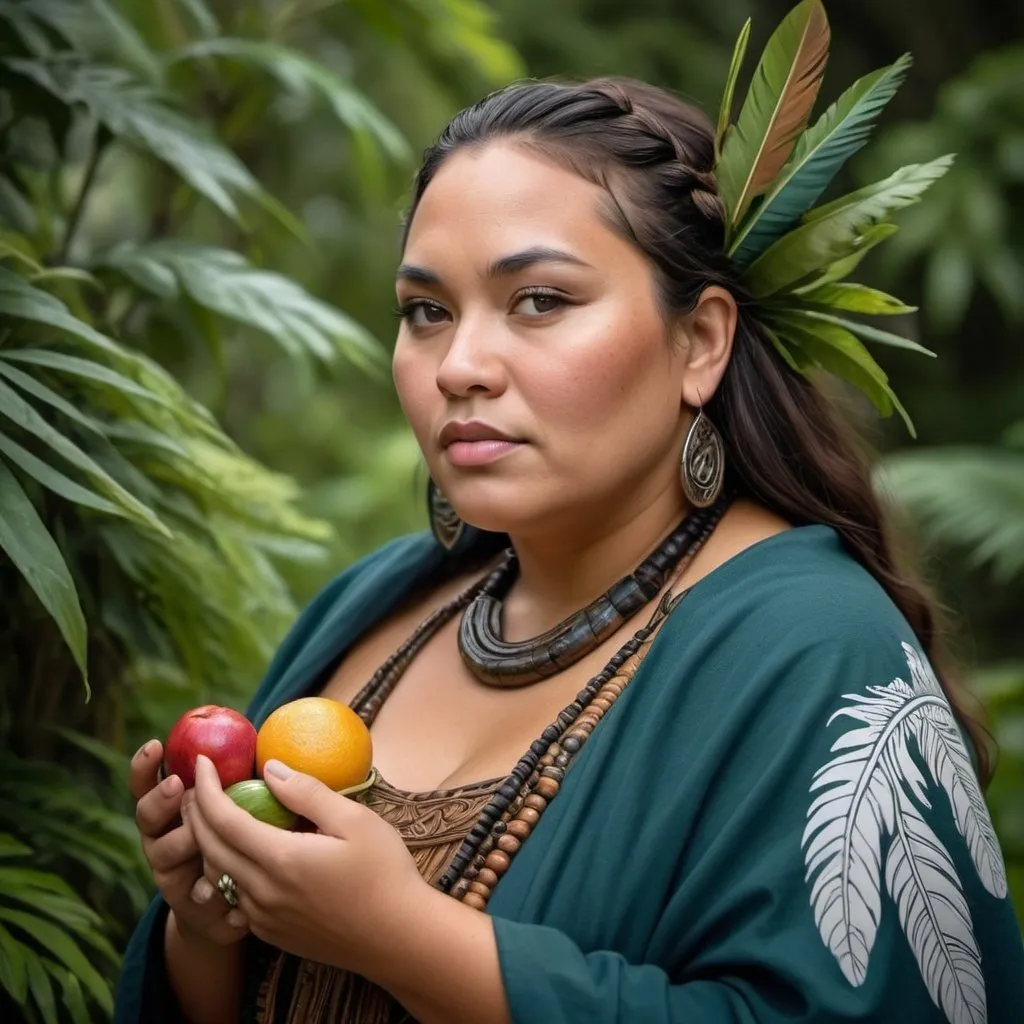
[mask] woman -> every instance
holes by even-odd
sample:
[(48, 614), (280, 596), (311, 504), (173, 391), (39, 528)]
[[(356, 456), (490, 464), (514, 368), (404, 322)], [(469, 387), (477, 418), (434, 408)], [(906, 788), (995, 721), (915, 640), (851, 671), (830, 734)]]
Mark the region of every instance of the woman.
[(984, 735), (951, 680), (931, 667), (937, 643), (931, 604), (895, 563), (864, 464), (804, 369), (829, 362), (799, 330), (768, 329), (768, 308), (746, 290), (739, 261), (726, 255), (735, 211), (716, 193), (715, 134), (699, 113), (649, 85), (608, 79), (579, 85), (519, 84), (456, 116), (427, 156), (416, 185), (397, 282), (401, 321), (393, 362), (396, 388), (431, 472), (434, 534), (397, 540), (341, 575), (307, 609), (277, 655), (249, 710), (257, 725), (279, 704), (314, 692), (353, 705), (372, 726), (378, 782), (364, 807), (273, 761), (266, 779), (281, 801), (316, 824), (319, 834), (282, 832), (251, 819), (222, 794), (211, 764), (201, 761), (193, 800), (174, 776), (157, 784), (160, 745), (152, 740), (132, 761), (139, 826), (161, 895), (134, 936), (119, 994), (118, 1020), (345, 1022), (650, 1022), (800, 1021), (1019, 1022), (1024, 1000), (1024, 956), (999, 850), (974, 773), (989, 773)]

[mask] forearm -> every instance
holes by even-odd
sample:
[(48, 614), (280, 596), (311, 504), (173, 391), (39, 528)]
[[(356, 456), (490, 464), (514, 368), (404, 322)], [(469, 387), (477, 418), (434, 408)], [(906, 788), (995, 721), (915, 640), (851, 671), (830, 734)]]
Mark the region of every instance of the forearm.
[(167, 916), (165, 932), (165, 957), (168, 976), (182, 1013), (189, 1024), (224, 1024), (237, 1020), (241, 995), (242, 969), (242, 944), (220, 945), (180, 932), (172, 910)]
[(365, 973), (375, 982), (388, 990), (422, 1024), (511, 1024), (498, 958), (498, 952), (491, 917), (433, 889), (427, 889), (414, 913), (409, 915), (410, 922)]

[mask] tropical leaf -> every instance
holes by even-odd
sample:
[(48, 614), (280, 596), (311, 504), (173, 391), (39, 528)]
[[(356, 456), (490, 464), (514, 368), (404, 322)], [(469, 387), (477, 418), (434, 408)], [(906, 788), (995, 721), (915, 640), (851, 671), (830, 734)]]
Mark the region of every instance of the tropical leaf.
[(820, 368), (850, 383), (868, 397), (882, 415), (890, 415), (894, 408), (899, 412), (912, 436), (916, 434), (909, 416), (888, 383), (888, 377), (861, 342), (847, 329), (837, 324), (822, 322), (809, 327), (806, 320), (787, 313), (782, 315), (771, 315), (766, 322), (783, 342), (795, 346), (807, 359)]
[(50, 974), (61, 984), (62, 1000), (69, 1013), (74, 1024), (92, 1024), (91, 1017), (80, 982), (73, 972), (62, 968), (56, 964), (49, 962), (47, 968)]
[(43, 1024), (58, 1024), (59, 1019), (52, 987), (49, 978), (40, 958), (30, 957), (26, 962), (29, 990), (37, 1008), (43, 1020)]
[(16, 840), (12, 835), (5, 833), (0, 833), (0, 858), (17, 857), (27, 855), (32, 853), (31, 848)]
[(15, 384), (26, 393), (49, 405), (89, 432), (101, 436), (108, 432), (107, 426), (81, 412), (63, 397), (31, 376), (4, 361), (5, 350), (0, 350), (0, 375)]
[(235, 195), (244, 195), (265, 203), (266, 198), (259, 184), (240, 160), (207, 130), (173, 106), (168, 97), (121, 68), (65, 62), (46, 64), (39, 60), (8, 58), (4, 63), (12, 70), (28, 77), (69, 105), (83, 104), (109, 131), (129, 144), (148, 152), (169, 165), (186, 181), (232, 219), (241, 224), (241, 215), (235, 200)]
[(236, 252), (170, 240), (141, 246), (122, 245), (99, 258), (98, 264), (130, 275), (140, 259), (146, 266), (161, 265), (173, 273), (183, 291), (201, 306), (227, 318), (265, 332), (293, 356), (312, 355), (324, 362), (331, 362), (340, 351), (362, 367), (379, 371), (383, 363), (383, 350), (367, 331), (342, 312), (313, 297), (293, 281), (278, 274), (255, 267)]
[(817, 305), (850, 312), (868, 315), (896, 315), (914, 313), (917, 307), (907, 305), (897, 298), (880, 291), (858, 283), (844, 282), (822, 283), (800, 293), (803, 300)]
[(855, 251), (829, 265), (819, 274), (813, 277), (805, 285), (792, 289), (793, 293), (802, 296), (820, 287), (830, 284), (841, 282), (853, 272), (864, 258), (873, 248), (893, 235), (899, 230), (895, 224), (883, 223), (869, 228), (857, 241)]
[(44, 487), (67, 500), (88, 508), (110, 515), (121, 516), (126, 514), (118, 506), (90, 490), (81, 486), (59, 471), (55, 469), (9, 438), (0, 433), (0, 454), (6, 456), (8, 460)]
[(37, 596), (44, 607), (54, 619), (75, 659), (85, 684), (87, 699), (90, 693), (87, 666), (87, 631), (75, 584), (61, 552), (16, 478), (0, 461), (0, 546)]
[(916, 807), (905, 799), (895, 820), (894, 834), (885, 861), (886, 887), (898, 907), (903, 931), (912, 938), (910, 944), (932, 999), (943, 1010), (950, 1021), (984, 1024), (987, 1019), (985, 982), (981, 971), (980, 954), (974, 935), (969, 907), (961, 888), (948, 882), (958, 876), (952, 858)]
[(789, 158), (798, 135), (806, 126), (820, 86), (828, 53), (830, 34), (827, 17), (820, 0), (803, 0), (786, 17), (772, 35), (763, 53), (735, 127), (728, 132), (716, 170), (720, 194), (727, 210), (729, 227), (735, 228), (741, 221), (754, 198), (767, 190)]
[(749, 17), (740, 32), (736, 42), (728, 71), (716, 129), (716, 164), (720, 154), (723, 143), (731, 124), (735, 87), (747, 49), (752, 21)]
[(26, 401), (4, 382), (0, 380), (0, 416), (5, 417), (22, 429), (36, 437), (78, 469), (85, 473), (107, 497), (119, 505), (125, 514), (147, 528), (169, 535), (167, 528), (160, 520), (155, 512), (128, 491), (67, 436), (53, 427)]
[(317, 93), (325, 99), (339, 120), (351, 130), (372, 137), (395, 162), (405, 163), (410, 159), (411, 151), (401, 132), (353, 85), (318, 62), (294, 50), (269, 41), (226, 37), (200, 40), (171, 55), (170, 63), (212, 58), (226, 58), (258, 66), (272, 75), (293, 92), (302, 95)]
[(216, 16), (204, 0), (176, 0), (177, 4), (184, 9), (202, 37), (210, 37), (218, 35), (221, 29)]
[(18, 943), (7, 929), (0, 925), (0, 986), (8, 992), (17, 1004), (23, 1004), (27, 996), (29, 985), (28, 962), (33, 958), (27, 954), (22, 945)]
[[(925, 190), (946, 172), (952, 163), (953, 156), (945, 156), (925, 164), (907, 165), (884, 180), (815, 209), (804, 218), (804, 223), (778, 240), (757, 258), (747, 269), (743, 279), (756, 295), (762, 297), (798, 287), (837, 261), (861, 252), (869, 239), (866, 232), (885, 221), (891, 213), (918, 201)], [(877, 245), (877, 235), (869, 240)]]
[(163, 396), (155, 393), (119, 372), (94, 361), (49, 350), (35, 349), (10, 349), (0, 352), (0, 359), (9, 362), (20, 362), (45, 367), (66, 374), (98, 383), (127, 395), (158, 403), (170, 408), (175, 404)]
[(811, 307), (779, 303), (776, 308), (793, 318), (803, 320), (808, 329), (817, 330), (819, 323), (826, 323), (838, 326), (864, 339), (934, 357), (935, 353), (916, 342), (903, 336), (879, 329), (872, 326)]
[(35, 915), (22, 911), (10, 909), (0, 905), (0, 919), (24, 932), (70, 970), (107, 1014), (113, 1013), (113, 1001), (109, 987), (84, 954), (79, 946), (57, 926)]
[[(189, 430), (230, 445), (229, 441), (216, 425), (209, 411), (189, 397), (171, 376), (152, 360), (128, 350), (71, 313), (59, 299), (31, 285), (19, 276), (0, 267), (0, 315), (51, 327), (106, 359), (121, 373), (130, 377), (152, 394), (154, 398), (135, 404), (134, 411), (142, 418), (148, 417), (151, 425), (165, 425), (170, 418)], [(0, 372), (9, 377), (13, 367), (0, 365)], [(165, 415), (161, 410), (166, 409), (172, 416)], [(162, 409), (154, 411), (153, 407), (160, 405)], [(8, 351), (0, 349), (0, 356)], [(53, 404), (51, 398), (43, 398)]]
[(995, 579), (1002, 585), (1024, 574), (1024, 454), (996, 449), (971, 448), (966, 446), (898, 453), (887, 457), (881, 465), (878, 478), (879, 486), (913, 515), (915, 525), (929, 542), (966, 551), (969, 564), (977, 567), (990, 566)]
[(34, 17), (56, 29), (78, 53), (86, 54), (90, 59), (124, 64), (150, 82), (158, 83), (163, 75), (159, 59), (147, 45), (133, 25), (117, 9), (105, 0), (32, 0), (27, 6)]
[(817, 121), (800, 136), (790, 158), (762, 202), (747, 217), (730, 245), (729, 253), (738, 265), (747, 265), (811, 208), (825, 190), (843, 164), (868, 141), (876, 120), (904, 80), (912, 62), (909, 54), (905, 54), (893, 64), (857, 80)]

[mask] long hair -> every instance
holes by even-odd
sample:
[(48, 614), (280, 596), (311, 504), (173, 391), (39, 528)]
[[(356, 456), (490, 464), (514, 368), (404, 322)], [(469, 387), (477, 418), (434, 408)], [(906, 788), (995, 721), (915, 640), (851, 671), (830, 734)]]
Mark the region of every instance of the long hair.
[(898, 562), (883, 511), (872, 489), (867, 451), (814, 384), (781, 359), (756, 315), (756, 306), (741, 284), (735, 267), (725, 253), (725, 212), (713, 177), (714, 129), (704, 113), (655, 86), (625, 78), (601, 78), (581, 83), (527, 82), (506, 87), (456, 115), (427, 152), (415, 180), (406, 233), (424, 192), (445, 160), (456, 150), (508, 137), (604, 188), (607, 198), (605, 213), (611, 227), (635, 245), (654, 265), (661, 308), (667, 321), (692, 310), (706, 286), (724, 286), (737, 300), (739, 314), (732, 355), (718, 390), (706, 408), (726, 442), (728, 486), (796, 525), (825, 524), (835, 529), (846, 548), (882, 586), (913, 629), (975, 746), (983, 785), (992, 777), (994, 744), (975, 700), (955, 679), (943, 651), (936, 603), (907, 566)]

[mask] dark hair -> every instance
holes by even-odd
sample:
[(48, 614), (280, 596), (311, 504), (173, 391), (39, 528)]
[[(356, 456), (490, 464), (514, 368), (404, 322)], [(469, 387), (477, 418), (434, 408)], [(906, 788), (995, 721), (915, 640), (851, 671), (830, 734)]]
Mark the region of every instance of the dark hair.
[(906, 618), (926, 652), (976, 747), (983, 784), (991, 777), (994, 745), (974, 700), (952, 677), (942, 654), (936, 607), (928, 593), (906, 568), (898, 565), (881, 506), (873, 491), (867, 454), (815, 385), (787, 365), (768, 338), (725, 250), (724, 210), (713, 178), (714, 130), (704, 113), (655, 86), (625, 78), (602, 78), (581, 83), (527, 82), (509, 86), (457, 114), (428, 151), (415, 181), (406, 232), (424, 192), (447, 157), (456, 150), (510, 137), (603, 187), (608, 197), (606, 214), (614, 228), (638, 247), (654, 265), (660, 301), (667, 320), (693, 309), (706, 286), (722, 285), (737, 298), (739, 316), (730, 363), (706, 411), (721, 432), (727, 451), (727, 485), (796, 525), (826, 524), (834, 528), (851, 554), (875, 577)]

